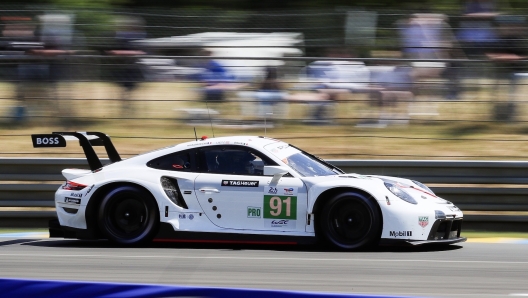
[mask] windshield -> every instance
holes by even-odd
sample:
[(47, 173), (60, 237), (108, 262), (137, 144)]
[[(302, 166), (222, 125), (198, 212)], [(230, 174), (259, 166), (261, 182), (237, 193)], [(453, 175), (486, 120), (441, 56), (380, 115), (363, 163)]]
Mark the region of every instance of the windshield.
[(302, 151), (285, 143), (279, 142), (265, 146), (264, 148), (280, 159), (294, 170), (303, 176), (307, 177), (322, 176), (334, 175), (342, 173), (338, 170), (334, 171), (331, 167)]

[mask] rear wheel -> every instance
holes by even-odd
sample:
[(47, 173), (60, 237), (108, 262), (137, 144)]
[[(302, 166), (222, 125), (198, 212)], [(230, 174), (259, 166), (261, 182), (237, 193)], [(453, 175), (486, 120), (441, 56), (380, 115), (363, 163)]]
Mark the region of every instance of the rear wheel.
[(375, 202), (359, 193), (351, 192), (345, 192), (337, 195), (330, 199), (323, 209), (320, 215), (319, 230), (323, 235), (325, 240), (330, 244), (340, 249), (349, 250), (357, 249), (367, 247), (377, 242), (380, 236), (381, 220), (381, 216)]
[(100, 229), (108, 239), (116, 243), (124, 245), (133, 245), (143, 243), (151, 240), (157, 231), (159, 223), (159, 213), (157, 205), (151, 194), (144, 190), (134, 186), (122, 186), (114, 189), (105, 196), (99, 208), (98, 217)]

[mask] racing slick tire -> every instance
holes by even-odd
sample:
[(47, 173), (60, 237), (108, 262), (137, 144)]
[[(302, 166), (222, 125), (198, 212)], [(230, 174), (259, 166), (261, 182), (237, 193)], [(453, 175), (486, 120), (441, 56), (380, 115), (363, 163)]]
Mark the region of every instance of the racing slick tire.
[(99, 227), (102, 233), (106, 236), (108, 240), (121, 245), (138, 245), (150, 241), (155, 235), (158, 229), (159, 223), (159, 212), (157, 204), (151, 194), (144, 190), (134, 186), (120, 186), (108, 192), (101, 202), (98, 213), (98, 217)]
[(332, 197), (323, 208), (320, 215), (319, 228), (326, 243), (343, 250), (353, 250), (368, 247), (375, 244), (379, 240), (381, 225), (381, 214), (375, 202), (362, 194), (354, 192), (344, 192)]

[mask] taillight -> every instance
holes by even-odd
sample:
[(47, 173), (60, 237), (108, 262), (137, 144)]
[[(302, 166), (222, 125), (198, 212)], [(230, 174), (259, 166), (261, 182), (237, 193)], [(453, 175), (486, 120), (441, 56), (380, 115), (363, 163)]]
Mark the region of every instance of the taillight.
[(63, 188), (61, 189), (70, 190), (79, 191), (88, 186), (83, 184), (82, 184), (71, 181), (67, 181), (65, 185), (61, 187)]

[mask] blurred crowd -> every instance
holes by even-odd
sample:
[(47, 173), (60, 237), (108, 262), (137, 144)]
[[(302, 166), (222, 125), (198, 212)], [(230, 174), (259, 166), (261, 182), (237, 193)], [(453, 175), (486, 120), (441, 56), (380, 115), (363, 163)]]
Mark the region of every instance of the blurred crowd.
[[(217, 108), (227, 101), (239, 101), (241, 112), (254, 118), (256, 124), (264, 120), (268, 123), (288, 118), (288, 105), (303, 104), (309, 107), (304, 121), (311, 124), (333, 124), (341, 101), (361, 96), (376, 114), (374, 118), (358, 121), (358, 125), (374, 125), (407, 124), (412, 116), (410, 107), (418, 97), (453, 101), (462, 99), (465, 90), (464, 81), (470, 78), (483, 78), (497, 85), (496, 91), (505, 82), (508, 87), (506, 96), (495, 104), (493, 116), (495, 120), (513, 120), (516, 114), (517, 90), (520, 81), (528, 75), (523, 61), (527, 54), (525, 16), (500, 13), (493, 0), (469, 0), (464, 3), (461, 14), (455, 20), (444, 14), (428, 12), (411, 13), (402, 17), (393, 24), (396, 45), (382, 51), (371, 45), (366, 55), (365, 48), (354, 47), (354, 37), (347, 36), (347, 43), (340, 45), (320, 45), (319, 57), (302, 59), (306, 52), (302, 33), (288, 32), (204, 32), (185, 35), (149, 38), (149, 24), (138, 15), (114, 15), (105, 32), (98, 37), (104, 41), (93, 47), (79, 28), (74, 13), (57, 12), (28, 15), (0, 14), (0, 67), (2, 80), (15, 86), (17, 102), (5, 118), (13, 122), (23, 122), (31, 116), (31, 109), (48, 109), (60, 115), (69, 112), (68, 105), (54, 99), (68, 99), (70, 95), (61, 88), (63, 82), (85, 80), (113, 82), (120, 87), (120, 110), (122, 117), (134, 117), (135, 110), (130, 98), (139, 85), (146, 81), (191, 81), (193, 89), (207, 105), (205, 109), (186, 110), (186, 117), (199, 119), (205, 114), (220, 117)], [(97, 77), (86, 75), (92, 57), (101, 58)]]

